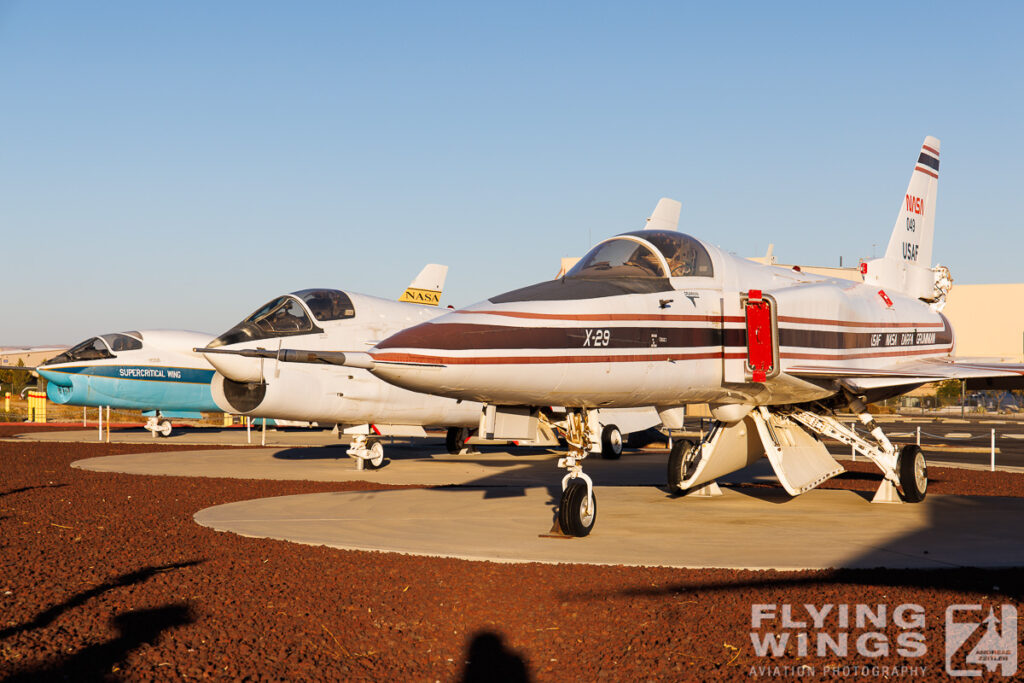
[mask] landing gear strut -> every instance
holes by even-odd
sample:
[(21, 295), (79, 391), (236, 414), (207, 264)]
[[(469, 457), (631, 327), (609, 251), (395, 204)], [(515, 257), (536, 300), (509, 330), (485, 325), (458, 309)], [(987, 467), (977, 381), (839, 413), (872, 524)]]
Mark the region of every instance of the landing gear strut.
[(848, 445), (872, 460), (883, 473), (884, 479), (872, 501), (880, 503), (919, 502), (926, 496), (928, 482), (926, 461), (920, 447), (913, 445), (903, 446), (899, 453), (868, 412), (866, 406), (860, 398), (852, 397), (849, 403), (850, 408), (870, 433), (872, 440), (866, 439), (849, 427), (838, 421), (830, 411), (814, 412), (807, 410), (794, 410), (788, 413), (789, 417), (822, 436), (828, 436)]
[(583, 409), (578, 411), (567, 411), (565, 435), (568, 448), (567, 456), (558, 460), (558, 467), (568, 470), (562, 480), (562, 494), (558, 511), (558, 523), (563, 533), (571, 536), (582, 537), (588, 535), (595, 525), (597, 513), (592, 479), (583, 472), (581, 462), (589, 454), (593, 442), (589, 422), (589, 413)]

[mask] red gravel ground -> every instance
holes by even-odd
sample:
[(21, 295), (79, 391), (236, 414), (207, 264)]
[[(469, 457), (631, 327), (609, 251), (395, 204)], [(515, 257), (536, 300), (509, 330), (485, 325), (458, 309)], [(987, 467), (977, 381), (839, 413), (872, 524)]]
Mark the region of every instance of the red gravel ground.
[[(0, 674), (7, 680), (178, 680), (182, 679), (471, 680), (723, 680), (794, 677), (794, 668), (807, 665), (800, 678), (900, 677), (882, 667), (920, 667), (916, 680), (943, 678), (944, 613), (948, 604), (1020, 604), (1024, 579), (1021, 570), (954, 569), (927, 571), (864, 570), (780, 572), (486, 563), (337, 550), (214, 532), (192, 522), (194, 511), (225, 502), (275, 495), (372, 488), (370, 484), (283, 482), (123, 475), (71, 470), (69, 462), (85, 457), (176, 448), (157, 445), (0, 443)], [(757, 656), (751, 640), (751, 609), (757, 603), (791, 604), (797, 620), (805, 604), (915, 604), (923, 607), (926, 624), (909, 629), (921, 633), (927, 650), (920, 658), (896, 655), (900, 624), (842, 628), (832, 619), (824, 629), (832, 638), (845, 629), (850, 633), (850, 655), (814, 656), (798, 657), (793, 647), (781, 658)], [(933, 492), (1020, 494), (1024, 489), (1021, 476), (933, 469)], [(892, 645), (889, 656), (858, 655), (853, 640), (873, 630)], [(832, 485), (874, 490), (878, 479), (852, 472)], [(785, 632), (777, 619), (756, 632)]]

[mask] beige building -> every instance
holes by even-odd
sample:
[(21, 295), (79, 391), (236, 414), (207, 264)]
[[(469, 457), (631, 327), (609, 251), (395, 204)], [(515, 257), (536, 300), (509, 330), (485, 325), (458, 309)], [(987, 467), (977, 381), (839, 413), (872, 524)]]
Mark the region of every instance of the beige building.
[[(954, 282), (942, 312), (948, 317), (954, 329), (956, 345), (955, 356), (962, 358), (995, 358), (1015, 362), (1024, 362), (1024, 307), (1013, 304), (1024, 295), (1024, 283), (1004, 284), (958, 284)], [(858, 268), (844, 268), (809, 266), (800, 266), (800, 271), (856, 281), (863, 281)], [(794, 266), (776, 263), (771, 247), (765, 257), (753, 257), (749, 259), (759, 263), (791, 268)]]
[(970, 285), (954, 284), (948, 295), (947, 304), (942, 312), (950, 319), (955, 331), (957, 357), (994, 357), (1016, 362), (1024, 362), (1024, 308), (1017, 303), (1024, 294), (1024, 283), (1008, 284), (988, 284)]
[(0, 369), (14, 367), (18, 365), (20, 359), (24, 366), (34, 367), (68, 349), (68, 346), (49, 346), (47, 347), (0, 347)]

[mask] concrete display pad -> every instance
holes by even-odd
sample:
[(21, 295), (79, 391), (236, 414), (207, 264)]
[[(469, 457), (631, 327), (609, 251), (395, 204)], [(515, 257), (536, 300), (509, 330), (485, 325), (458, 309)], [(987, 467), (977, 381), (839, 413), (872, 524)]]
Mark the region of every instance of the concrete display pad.
[(698, 568), (807, 569), (850, 567), (943, 568), (959, 566), (1021, 566), (1024, 562), (1024, 529), (1014, 522), (1024, 511), (1024, 501), (1012, 498), (931, 496), (919, 504), (871, 505), (861, 493), (817, 489), (792, 499), (782, 491), (767, 489), (724, 489), (724, 496), (710, 499), (674, 498), (654, 487), (609, 487), (598, 489), (598, 523), (593, 533), (587, 538), (553, 538), (545, 536), (552, 524), (557, 491), (541, 487), (503, 487), (324, 493), (236, 502), (200, 510), (193, 518), (203, 526), (244, 535), (358, 550), (373, 550), (490, 561), (648, 565)]

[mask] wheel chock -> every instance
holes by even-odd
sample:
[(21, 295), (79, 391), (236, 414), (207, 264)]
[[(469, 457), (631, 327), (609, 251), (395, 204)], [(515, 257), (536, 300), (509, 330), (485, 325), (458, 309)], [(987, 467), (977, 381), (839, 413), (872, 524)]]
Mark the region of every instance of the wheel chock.
[(888, 479), (883, 479), (882, 483), (871, 501), (873, 503), (902, 504), (903, 502), (896, 486)]
[(694, 489), (687, 493), (687, 497), (706, 498), (711, 498), (724, 495), (716, 481), (712, 481), (696, 489)]

